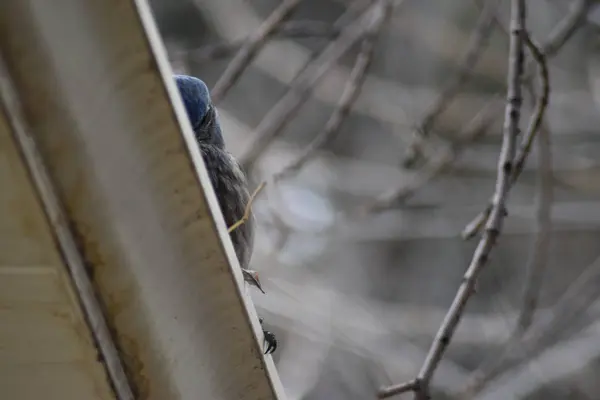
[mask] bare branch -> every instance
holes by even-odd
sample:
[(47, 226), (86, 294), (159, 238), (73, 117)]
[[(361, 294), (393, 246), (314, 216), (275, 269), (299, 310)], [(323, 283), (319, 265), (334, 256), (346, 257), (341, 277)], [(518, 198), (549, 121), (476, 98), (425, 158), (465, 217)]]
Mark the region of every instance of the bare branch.
[(385, 17), (371, 27), (366, 33), (361, 46), (361, 50), (357, 58), (336, 109), (327, 122), (323, 131), (317, 135), (298, 157), (282, 170), (273, 176), (273, 181), (276, 182), (299, 171), (302, 166), (312, 157), (317, 150), (321, 148), (333, 138), (338, 133), (341, 126), (359, 95), (372, 59), (375, 41), (392, 12), (391, 1), (388, 1), (389, 5), (385, 10)]
[(544, 118), (545, 112), (549, 103), (550, 91), (550, 86), (549, 71), (547, 66), (546, 57), (539, 49), (527, 33), (524, 33), (524, 41), (531, 53), (533, 58), (538, 65), (539, 71), (539, 77), (541, 82), (542, 92), (536, 104), (530, 124), (524, 137), (515, 159), (515, 168), (512, 174), (511, 178), (512, 184), (517, 180), (522, 172), (536, 135), (539, 130)]
[[(572, 381), (573, 377), (578, 375), (585, 371), (595, 371), (594, 363), (600, 354), (600, 342), (598, 338), (600, 331), (600, 323), (596, 321), (587, 328), (547, 349), (516, 368), (507, 371), (497, 378), (481, 393), (477, 395), (477, 400), (490, 400), (521, 399), (531, 398), (531, 394), (546, 386), (556, 387), (555, 383)], [(592, 394), (588, 399), (596, 397)]]
[(301, 0), (284, 0), (263, 23), (255, 33), (251, 37), (249, 41), (243, 46), (230, 63), (211, 91), (211, 96), (214, 103), (219, 103), (239, 78), (245, 69), (251, 62), (256, 54), (265, 44), (267, 40), (292, 12)]
[(538, 306), (538, 301), (544, 274), (546, 270), (552, 225), (551, 219), (553, 196), (553, 182), (550, 132), (546, 129), (542, 128), (537, 138), (539, 156), (538, 175), (537, 218), (537, 232), (533, 246), (532, 253), (527, 268), (528, 273), (524, 293), (523, 304), (517, 325), (518, 332), (523, 333), (528, 329), (532, 322)]
[[(358, 17), (364, 13), (366, 9), (370, 7), (376, 0), (355, 0), (348, 6), (342, 15), (335, 20), (331, 26), (335, 29), (339, 30), (341, 34), (343, 29)], [(294, 79), (290, 82), (290, 86), (294, 86), (309, 65), (318, 58), (321, 52), (319, 51), (313, 51), (302, 67), (298, 71)], [(339, 37), (339, 33), (338, 35), (335, 37)]]
[[(517, 154), (514, 161), (514, 167), (511, 174), (509, 186), (515, 184), (523, 170), (534, 140), (541, 125), (549, 102), (550, 92), (549, 74), (545, 56), (533, 42), (527, 33), (524, 33), (524, 40), (534, 59), (538, 63), (539, 77), (542, 88), (542, 92), (538, 99), (526, 133), (523, 138)], [(469, 239), (475, 236), (481, 230), (483, 223), (487, 218), (491, 211), (492, 206), (491, 202), (478, 216), (466, 226), (462, 233), (463, 239)]]
[(498, 0), (487, 0), (481, 13), (477, 21), (469, 42), (467, 49), (463, 56), (457, 73), (454, 77), (446, 86), (424, 117), (420, 125), (413, 133), (414, 137), (407, 150), (403, 164), (406, 168), (413, 166), (418, 159), (422, 156), (422, 144), (430, 134), (430, 132), (438, 118), (442, 114), (464, 85), (468, 82), (472, 75), (474, 68), (488, 44), (490, 36), (493, 31), (495, 14), (497, 7)]
[(359, 19), (348, 26), (337, 40), (330, 44), (298, 77), (295, 84), (286, 94), (267, 114), (256, 129), (255, 137), (251, 147), (246, 153), (240, 157), (242, 165), (247, 170), (265, 150), (270, 143), (289, 122), (292, 116), (306, 100), (312, 88), (337, 60), (353, 45), (375, 26), (379, 25), (386, 15), (385, 11), (388, 1), (379, 1), (369, 9)]
[(554, 29), (549, 35), (545, 42), (541, 46), (541, 52), (547, 57), (553, 57), (582, 25), (590, 9), (595, 2), (594, 0), (576, 0), (573, 1), (569, 12)]
[(429, 161), (422, 167), (420, 173), (413, 179), (407, 181), (403, 181), (401, 185), (380, 196), (371, 203), (363, 207), (360, 214), (379, 212), (392, 208), (405, 201), (417, 191), (431, 181), (440, 175), (459, 157), (466, 146), (484, 135), (497, 116), (497, 98), (495, 97), (486, 104), (470, 122), (465, 129), (465, 134), (463, 134), (460, 141), (453, 142), (448, 150), (438, 157), (430, 157)]
[[(338, 37), (341, 31), (340, 27), (333, 26), (329, 23), (318, 21), (288, 21), (279, 26), (273, 31), (273, 35), (278, 37), (293, 38), (313, 38), (334, 39)], [(249, 45), (253, 39), (243, 38), (233, 41), (225, 41), (220, 43), (212, 44), (196, 49), (190, 50), (188, 55), (189, 59), (197, 63), (202, 63), (216, 59), (230, 56), (241, 49), (244, 46)]]
[(450, 342), (463, 313), (470, 296), (473, 292), (478, 275), (485, 265), (501, 231), (503, 219), (505, 215), (505, 207), (510, 187), (510, 176), (513, 168), (512, 163), (516, 149), (516, 139), (519, 133), (520, 108), (522, 103), (521, 82), (524, 66), (523, 41), (523, 33), (525, 29), (525, 0), (511, 0), (511, 35), (508, 72), (508, 88), (504, 127), (503, 143), (498, 165), (498, 175), (492, 210), (486, 225), (485, 232), (475, 252), (452, 304), (436, 336), (425, 361), (417, 377), (419, 384), (419, 390), (415, 392), (415, 399), (422, 400), (429, 398), (429, 385), (437, 367)]
[(407, 392), (414, 392), (419, 390), (419, 383), (416, 379), (405, 383), (394, 385), (384, 388), (379, 391), (377, 396), (379, 399), (383, 399)]

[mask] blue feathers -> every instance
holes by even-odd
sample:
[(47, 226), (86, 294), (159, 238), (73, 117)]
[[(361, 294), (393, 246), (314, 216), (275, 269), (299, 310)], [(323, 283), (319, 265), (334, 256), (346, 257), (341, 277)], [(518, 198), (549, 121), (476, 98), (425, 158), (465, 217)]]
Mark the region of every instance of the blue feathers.
[[(226, 151), (216, 108), (212, 105), (208, 88), (202, 80), (194, 77), (183, 75), (175, 75), (174, 77), (184, 104), (209, 176), (227, 226), (231, 226), (244, 216), (246, 204), (250, 200), (245, 176), (234, 157)], [(253, 237), (253, 221), (248, 221), (230, 234), (239, 261), (243, 268), (247, 267), (252, 253)]]
[(199, 128), (208, 110), (210, 102), (210, 97), (208, 89), (204, 82), (197, 78), (184, 75), (175, 75), (175, 79), (181, 96), (183, 100), (187, 113), (193, 128), (195, 130)]
[(218, 114), (211, 102), (209, 91), (205, 83), (201, 80), (197, 78), (185, 75), (174, 75), (175, 80), (184, 104), (189, 119), (198, 142), (202, 144), (211, 144), (223, 148), (224, 142), (218, 118)]

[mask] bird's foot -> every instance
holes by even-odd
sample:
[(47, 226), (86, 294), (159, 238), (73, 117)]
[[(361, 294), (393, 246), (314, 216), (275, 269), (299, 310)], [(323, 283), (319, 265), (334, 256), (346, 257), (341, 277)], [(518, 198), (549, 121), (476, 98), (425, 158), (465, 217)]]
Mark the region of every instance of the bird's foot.
[[(264, 340), (263, 344), (265, 348), (266, 346), (264, 354), (271, 354), (276, 351), (277, 345), (278, 343), (275, 335), (271, 332), (263, 329), (263, 340)], [(260, 318), (258, 319), (262, 326), (263, 320), (264, 319)]]
[(276, 350), (277, 346), (277, 340), (275, 336), (272, 332), (264, 330), (263, 329), (264, 341), (266, 348), (264, 354), (271, 354)]

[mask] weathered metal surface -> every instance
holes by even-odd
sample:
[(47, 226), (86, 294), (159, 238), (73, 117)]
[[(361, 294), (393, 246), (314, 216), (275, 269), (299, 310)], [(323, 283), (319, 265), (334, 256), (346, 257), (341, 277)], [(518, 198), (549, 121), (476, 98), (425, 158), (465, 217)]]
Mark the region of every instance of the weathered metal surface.
[[(241, 274), (205, 170), (179, 99), (172, 106), (170, 100), (178, 98), (166, 60), (146, 4), (142, 1), (104, 0), (4, 0), (0, 6), (0, 49), (23, 106), (25, 120), (40, 153), (86, 265), (137, 399), (283, 399), (282, 388), (270, 357), (263, 358), (258, 338), (262, 336), (254, 309), (244, 290)], [(39, 267), (47, 280), (45, 253), (53, 254), (56, 269), (65, 273), (50, 235), (42, 237), (39, 230), (47, 229), (37, 203), (38, 222), (25, 202), (2, 200), (4, 208), (17, 207), (30, 219), (17, 228), (2, 224), (2, 249), (8, 248), (2, 266), (20, 262)], [(54, 375), (36, 374), (37, 362), (30, 371), (10, 370), (11, 383), (28, 377), (63, 387), (84, 387), (84, 368), (52, 369)], [(20, 276), (25, 289), (57, 297), (45, 280), (35, 284)], [(75, 399), (103, 399), (99, 381), (107, 383), (102, 371), (94, 376), (99, 395), (80, 392)], [(38, 344), (39, 357), (54, 352)], [(19, 357), (20, 351), (6, 353), (7, 361)], [(14, 244), (16, 233), (23, 231), (23, 243)], [(66, 373), (78, 373), (69, 385)], [(6, 397), (0, 385), (0, 397), (26, 399), (22, 396)], [(10, 174), (11, 167), (5, 167), (0, 174)], [(71, 340), (64, 339), (63, 345), (67, 351)], [(61, 351), (53, 356), (66, 357)]]
[(78, 400), (82, 399), (107, 400), (114, 398), (104, 367), (98, 358), (95, 344), (80, 307), (77, 296), (72, 289), (70, 277), (63, 263), (35, 190), (10, 131), (5, 113), (0, 110), (0, 200), (0, 398), (26, 400), (45, 399)]

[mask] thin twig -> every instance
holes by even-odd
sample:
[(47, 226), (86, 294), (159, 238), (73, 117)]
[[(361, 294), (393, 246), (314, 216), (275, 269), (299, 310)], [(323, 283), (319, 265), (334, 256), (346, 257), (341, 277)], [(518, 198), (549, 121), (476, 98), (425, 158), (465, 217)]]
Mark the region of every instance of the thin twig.
[(409, 382), (404, 383), (383, 388), (379, 390), (377, 395), (378, 399), (384, 399), (404, 393), (410, 392), (414, 392), (418, 390), (419, 383), (416, 379)]
[(546, 109), (549, 103), (550, 93), (550, 86), (549, 71), (547, 66), (546, 57), (539, 49), (539, 48), (525, 31), (523, 39), (538, 66), (542, 92), (534, 110), (532, 119), (516, 156), (515, 161), (515, 168), (511, 177), (511, 183), (514, 183), (519, 177), (522, 172), (533, 143), (543, 121)]
[(562, 19), (548, 36), (546, 40), (541, 46), (541, 52), (547, 57), (553, 57), (565, 44), (582, 25), (585, 20), (586, 16), (590, 9), (596, 2), (593, 0), (576, 0), (572, 2), (569, 13)]
[(528, 329), (532, 322), (538, 306), (538, 301), (544, 274), (547, 265), (552, 225), (551, 216), (552, 212), (553, 188), (552, 159), (550, 137), (550, 132), (542, 127), (537, 139), (539, 157), (538, 170), (538, 181), (537, 214), (536, 218), (537, 226), (537, 232), (533, 246), (531, 257), (527, 267), (528, 275), (526, 281), (523, 299), (523, 303), (517, 324), (518, 331), (522, 334)]
[[(334, 39), (338, 37), (341, 31), (341, 27), (332, 26), (331, 23), (316, 21), (288, 21), (277, 27), (273, 32), (273, 36), (291, 39), (294, 38), (313, 38)], [(226, 41), (219, 43), (207, 45), (197, 49), (190, 50), (188, 57), (196, 63), (202, 63), (216, 59), (228, 57), (238, 51), (244, 46), (250, 43), (252, 39), (244, 37), (233, 41)]]
[(362, 17), (348, 26), (336, 41), (330, 44), (298, 77), (295, 84), (274, 107), (270, 109), (257, 128), (252, 145), (248, 151), (240, 157), (241, 163), (247, 171), (251, 170), (251, 166), (283, 128), (288, 124), (292, 116), (306, 100), (312, 88), (339, 58), (346, 53), (351, 46), (364, 37), (365, 33), (371, 30), (373, 26), (380, 24), (385, 15), (385, 10), (388, 1), (379, 1), (365, 12)]
[[(384, 0), (389, 3), (385, 10), (385, 17), (377, 24), (373, 25), (371, 30), (367, 31), (361, 45), (361, 49), (339, 101), (338, 105), (328, 121), (323, 131), (318, 134), (297, 158), (279, 172), (272, 175), (270, 188), (275, 191), (277, 182), (298, 172), (313, 155), (319, 149), (331, 140), (338, 132), (344, 120), (347, 116), (352, 106), (359, 95), (371, 62), (376, 38), (391, 15), (394, 3), (390, 0)], [(280, 250), (289, 235), (290, 228), (273, 212), (272, 214), (277, 222), (281, 239), (275, 247)], [(361, 0), (352, 4), (349, 10), (336, 22), (346, 20), (360, 8), (365, 5), (365, 1)], [(273, 198), (277, 198), (277, 193), (271, 193)]]
[[(334, 21), (331, 27), (340, 31), (340, 32), (362, 14), (376, 1), (374, 0), (354, 0), (346, 9), (343, 14)], [(320, 51), (315, 51), (311, 52), (310, 56), (298, 71), (293, 79), (290, 83), (290, 86), (293, 87), (304, 72), (319, 56), (323, 50), (322, 48)], [(336, 37), (339, 37), (339, 33)]]
[(429, 109), (418, 128), (414, 130), (412, 142), (408, 146), (403, 164), (407, 168), (412, 167), (422, 155), (421, 143), (425, 142), (439, 116), (443, 113), (465, 84), (469, 81), (472, 76), (474, 68), (488, 44), (494, 27), (494, 21), (498, 0), (487, 0), (482, 11), (479, 16), (465, 52), (456, 74), (451, 81), (447, 83), (445, 88)]
[[(354, 0), (346, 9), (343, 14), (334, 21), (330, 28), (337, 32), (335, 37), (336, 39), (346, 26), (359, 16), (363, 14), (368, 7), (370, 7), (374, 0)], [(268, 202), (274, 222), (274, 227), (279, 232), (278, 239), (274, 245), (274, 252), (281, 250), (286, 243), (291, 233), (291, 229), (272, 208), (273, 201)], [(314, 139), (308, 146), (304, 153), (304, 157), (301, 155), (296, 161), (292, 163), (292, 168), (299, 169), (306, 160), (301, 160), (305, 158), (308, 159), (309, 155), (313, 152), (312, 147), (317, 147), (322, 146), (314, 143), (319, 140), (320, 135)], [(293, 87), (304, 72), (319, 56), (321, 52), (315, 50), (300, 69), (290, 84)], [(271, 200), (278, 198), (278, 194), (274, 192), (276, 186), (274, 183), (280, 179), (275, 173), (269, 180), (273, 183), (269, 186), (271, 189), (269, 195)], [(350, 83), (353, 80), (351, 72)], [(334, 133), (322, 135), (335, 135), (335, 131)], [(284, 171), (279, 174), (286, 175)], [(294, 21), (290, 21), (289, 24), (294, 23)], [(300, 165), (297, 168), (293, 165)], [(364, 67), (368, 68), (368, 64)], [(324, 141), (330, 140), (326, 138)], [(356, 94), (358, 96), (358, 90)]]
[(254, 57), (274, 32), (294, 10), (301, 0), (284, 0), (269, 16), (261, 25), (246, 44), (242, 47), (227, 67), (211, 91), (211, 95), (212, 101), (216, 104), (220, 101), (237, 81), (247, 66), (250, 64)]
[(491, 251), (497, 240), (502, 229), (502, 222), (505, 215), (505, 208), (510, 188), (510, 178), (513, 167), (512, 163), (516, 150), (516, 140), (519, 133), (520, 109), (522, 103), (521, 82), (524, 65), (523, 39), (525, 28), (525, 0), (511, 0), (511, 35), (507, 83), (508, 89), (503, 134), (503, 144), (499, 159), (496, 186), (492, 210), (486, 225), (485, 231), (475, 251), (471, 262), (466, 272), (456, 295), (438, 331), (424, 363), (416, 378), (418, 383), (419, 390), (414, 392), (416, 400), (424, 400), (429, 398), (429, 389), (431, 380), (449, 344), (461, 318), (469, 298), (473, 292), (478, 275), (486, 264)]
[(477, 114), (469, 123), (465, 128), (465, 132), (461, 137), (460, 141), (453, 142), (445, 152), (438, 157), (430, 157), (426, 164), (421, 167), (415, 178), (407, 181), (403, 181), (399, 186), (383, 194), (366, 206), (361, 207), (360, 214), (365, 214), (379, 212), (395, 207), (405, 201), (417, 191), (446, 171), (448, 167), (458, 159), (467, 145), (479, 139), (488, 129), (497, 117), (497, 109), (499, 105), (495, 96)]
[(302, 167), (314, 154), (318, 150), (334, 138), (339, 131), (342, 124), (350, 111), (352, 106), (360, 94), (361, 89), (366, 77), (366, 74), (371, 63), (375, 42), (383, 27), (389, 19), (392, 9), (392, 1), (386, 0), (389, 5), (385, 10), (385, 17), (371, 27), (366, 33), (361, 45), (361, 50), (356, 60), (345, 87), (335, 110), (327, 122), (324, 129), (314, 138), (298, 157), (282, 170), (273, 176), (273, 181), (276, 182), (298, 172)]
[[(542, 93), (537, 102), (526, 133), (523, 138), (514, 162), (514, 167), (510, 179), (510, 187), (515, 184), (523, 170), (534, 140), (542, 122), (549, 102), (550, 92), (549, 74), (545, 55), (540, 51), (538, 46), (532, 41), (528, 34), (524, 33), (524, 41), (530, 51), (533, 58), (537, 64), (542, 88)], [(463, 239), (469, 239), (475, 236), (479, 232), (490, 213), (492, 208), (491, 203), (466, 226), (462, 233)]]
[(251, 195), (247, 204), (244, 211), (244, 214), (241, 219), (236, 222), (228, 228), (228, 232), (231, 233), (240, 226), (247, 222), (250, 217), (253, 203), (255, 199), (260, 192), (265, 186), (267, 182), (261, 182), (254, 191)]

